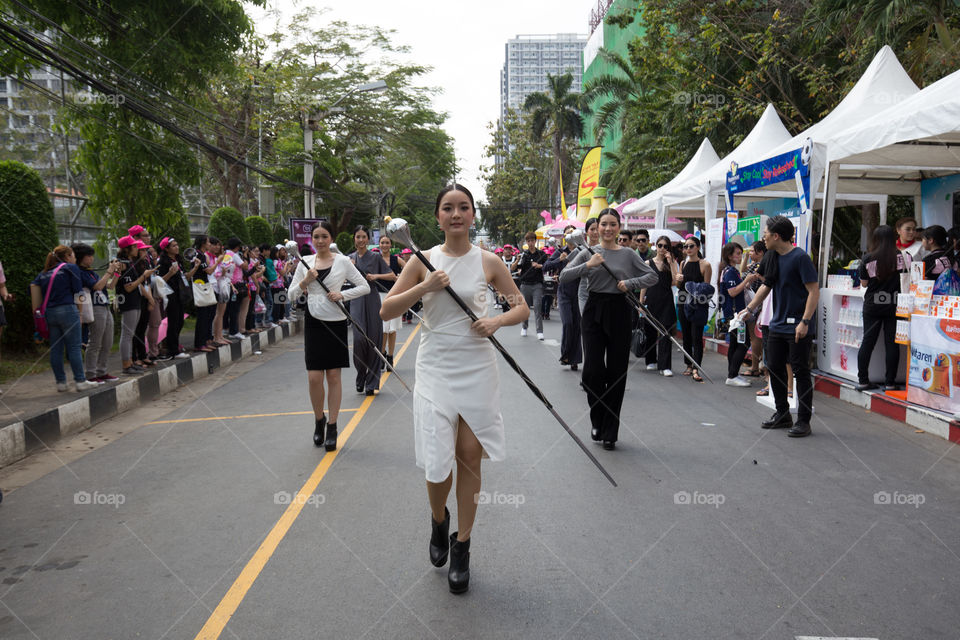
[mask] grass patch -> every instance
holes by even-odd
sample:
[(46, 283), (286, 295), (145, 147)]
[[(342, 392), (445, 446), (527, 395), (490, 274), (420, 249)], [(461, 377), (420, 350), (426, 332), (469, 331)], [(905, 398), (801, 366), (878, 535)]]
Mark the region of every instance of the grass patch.
[(13, 353), (3, 353), (0, 362), (0, 384), (14, 381), (25, 375), (50, 371), (49, 354), (39, 352)]

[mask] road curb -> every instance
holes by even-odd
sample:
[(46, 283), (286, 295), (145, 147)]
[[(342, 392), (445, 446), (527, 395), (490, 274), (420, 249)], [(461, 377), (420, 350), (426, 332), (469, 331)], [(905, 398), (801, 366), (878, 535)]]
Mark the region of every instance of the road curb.
[(281, 325), (208, 353), (194, 354), (190, 358), (171, 362), (137, 377), (99, 388), (79, 397), (71, 395), (71, 400), (0, 428), (0, 468), (21, 460), (35, 451), (47, 448), (64, 436), (72, 435), (168, 393), (184, 384), (214, 373), (217, 369), (241, 360), (302, 331), (302, 321)]
[[(860, 392), (855, 389), (855, 385), (846, 380), (814, 370), (814, 390), (854, 405), (871, 412), (880, 414), (954, 443), (960, 443), (960, 422), (955, 420), (948, 414), (918, 406), (887, 395), (882, 391), (872, 391)], [(726, 356), (728, 348), (727, 342), (708, 338), (705, 341), (705, 349)]]

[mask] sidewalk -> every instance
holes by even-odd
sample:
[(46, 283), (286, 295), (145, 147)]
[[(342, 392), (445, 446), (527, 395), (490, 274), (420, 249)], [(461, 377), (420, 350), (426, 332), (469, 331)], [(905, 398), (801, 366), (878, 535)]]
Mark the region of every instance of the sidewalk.
[[(160, 362), (143, 373), (131, 376), (122, 374), (119, 352), (111, 352), (107, 372), (121, 378), (85, 392), (57, 392), (52, 370), (48, 366), (40, 373), (24, 376), (18, 380), (3, 385), (3, 393), (0, 397), (0, 468), (25, 457), (35, 449), (44, 448), (65, 435), (75, 433), (165, 394), (183, 384), (213, 373), (218, 368), (239, 360), (300, 332), (303, 323), (284, 324), (208, 353), (190, 353), (191, 357)], [(193, 345), (193, 332), (181, 334), (181, 345)], [(70, 388), (74, 389), (69, 364), (65, 363)]]

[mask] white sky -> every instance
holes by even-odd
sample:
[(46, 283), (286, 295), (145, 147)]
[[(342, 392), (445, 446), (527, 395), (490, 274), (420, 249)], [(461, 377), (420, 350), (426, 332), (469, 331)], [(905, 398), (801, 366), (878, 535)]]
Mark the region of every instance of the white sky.
[[(328, 6), (331, 10), (318, 19), (324, 23), (337, 18), (355, 24), (367, 24), (395, 30), (393, 43), (410, 47), (410, 60), (433, 67), (433, 71), (421, 78), (421, 85), (441, 88), (443, 93), (436, 98), (434, 110), (450, 114), (444, 127), (455, 143), (461, 182), (471, 189), (478, 201), (485, 198), (479, 167), (490, 162), (484, 156), (484, 149), (490, 139), (486, 125), (499, 116), (499, 73), (503, 65), (506, 41), (520, 34), (587, 33), (589, 12), (596, 4), (596, 0), (335, 0), (315, 3), (316, 7)], [(278, 9), (286, 16), (291, 16), (308, 4), (302, 0), (268, 0), (268, 7)], [(263, 15), (263, 10), (248, 6), (248, 13), (256, 20)]]

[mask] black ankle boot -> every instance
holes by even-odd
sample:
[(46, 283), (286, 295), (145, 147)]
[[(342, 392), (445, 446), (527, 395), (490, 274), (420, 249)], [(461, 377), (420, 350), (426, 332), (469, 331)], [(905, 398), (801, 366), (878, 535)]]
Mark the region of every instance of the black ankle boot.
[(322, 446), (324, 437), (324, 432), (327, 420), (325, 414), (321, 419), (315, 421), (315, 430), (313, 438), (314, 444), (318, 447)]
[(469, 556), (470, 540), (462, 542), (457, 540), (457, 533), (450, 535), (450, 565), (448, 575), (448, 582), (451, 593), (458, 594), (465, 593), (469, 587)]
[(327, 452), (336, 450), (337, 444), (337, 423), (327, 423), (326, 428), (326, 437), (323, 444)]
[(448, 510), (445, 506), (445, 519), (441, 522), (437, 522), (431, 517), (432, 532), (429, 546), (430, 560), (434, 567), (441, 567), (445, 565), (447, 561), (449, 550), (449, 527), (450, 515)]

